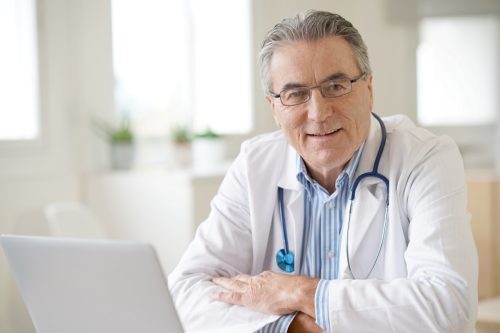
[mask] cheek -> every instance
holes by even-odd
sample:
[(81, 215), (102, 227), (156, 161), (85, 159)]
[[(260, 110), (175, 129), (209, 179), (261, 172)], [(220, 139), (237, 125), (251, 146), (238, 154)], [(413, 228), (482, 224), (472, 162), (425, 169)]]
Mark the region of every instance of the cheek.
[(301, 150), (302, 143), (303, 139), (303, 126), (307, 120), (307, 114), (303, 115), (304, 114), (296, 114), (292, 115), (282, 115), (279, 120), (284, 134), (289, 144), (299, 151)]
[(371, 108), (367, 100), (357, 101), (353, 100), (346, 103), (338, 110), (341, 110), (343, 117), (347, 118), (351, 124), (353, 124), (355, 129), (359, 130), (366, 126), (367, 121), (369, 123)]
[(276, 113), (277, 119), (285, 131), (292, 132), (296, 130), (300, 130), (307, 121), (307, 113), (302, 110), (296, 109), (284, 109)]

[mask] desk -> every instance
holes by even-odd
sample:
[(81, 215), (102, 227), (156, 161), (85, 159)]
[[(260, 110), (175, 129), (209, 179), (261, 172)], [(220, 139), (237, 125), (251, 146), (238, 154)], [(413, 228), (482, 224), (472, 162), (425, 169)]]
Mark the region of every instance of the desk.
[(479, 298), (484, 299), (497, 296), (500, 296), (500, 242), (497, 241), (500, 239), (500, 176), (499, 172), (484, 170), (467, 171), (467, 173), (468, 199), (468, 208), (472, 216), (471, 219), (472, 228), (479, 256)]
[(495, 297), (497, 298), (493, 298), (480, 301), (478, 308), (478, 313), (476, 329), (477, 327), (477, 333), (500, 333), (500, 297)]

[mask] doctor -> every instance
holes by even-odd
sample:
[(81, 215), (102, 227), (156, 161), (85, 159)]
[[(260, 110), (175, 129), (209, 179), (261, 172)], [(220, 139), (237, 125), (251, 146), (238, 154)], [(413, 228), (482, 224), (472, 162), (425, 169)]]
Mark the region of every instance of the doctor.
[(169, 277), (169, 285), (182, 321), (188, 331), (249, 332), (473, 332), (477, 299), (477, 257), (466, 209), (466, 187), (461, 157), (455, 144), (448, 137), (439, 137), (415, 126), (405, 117), (397, 116), (381, 119), (372, 112), (373, 100), (372, 74), (365, 45), (357, 30), (341, 16), (325, 12), (310, 11), (293, 18), (283, 20), (270, 31), (263, 42), (259, 60), (264, 89), (280, 131), (251, 139), (245, 143), (212, 202), (210, 215), (200, 226), (194, 239), (177, 267)]

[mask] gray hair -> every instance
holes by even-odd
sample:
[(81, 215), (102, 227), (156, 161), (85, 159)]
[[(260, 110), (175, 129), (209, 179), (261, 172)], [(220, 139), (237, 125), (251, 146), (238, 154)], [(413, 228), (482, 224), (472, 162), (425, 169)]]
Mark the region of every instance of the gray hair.
[(296, 41), (315, 41), (325, 37), (334, 36), (339, 36), (349, 43), (352, 49), (357, 62), (362, 72), (369, 74), (371, 73), (371, 68), (369, 62), (367, 47), (357, 29), (348, 21), (339, 15), (323, 11), (309, 10), (294, 17), (285, 19), (270, 30), (262, 43), (261, 49), (258, 55), (262, 87), (267, 95), (270, 92), (272, 85), (270, 74), (270, 64), (275, 49), (288, 43)]

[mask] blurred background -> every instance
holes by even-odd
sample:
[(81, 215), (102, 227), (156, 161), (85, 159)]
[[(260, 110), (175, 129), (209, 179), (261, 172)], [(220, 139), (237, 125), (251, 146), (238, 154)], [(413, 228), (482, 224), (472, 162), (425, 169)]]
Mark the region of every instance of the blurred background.
[[(168, 273), (174, 268), (198, 225), (208, 214), (210, 201), (243, 140), (257, 134), (277, 130), (261, 89), (255, 58), (266, 32), (282, 19), (311, 8), (339, 13), (356, 25), (367, 44), (374, 74), (374, 111), (381, 115), (404, 114), (433, 132), (452, 136), (459, 145), (467, 171), (472, 226), (480, 255), (480, 298), (487, 301), (500, 293), (500, 164), (500, 0), (307, 0), (0, 0), (0, 233), (145, 240), (155, 244), (164, 269)], [(0, 254), (0, 332), (30, 333), (34, 330), (4, 258)], [(488, 304), (493, 315), (485, 321), (483, 330), (498, 331), (494, 323), (495, 308)]]

